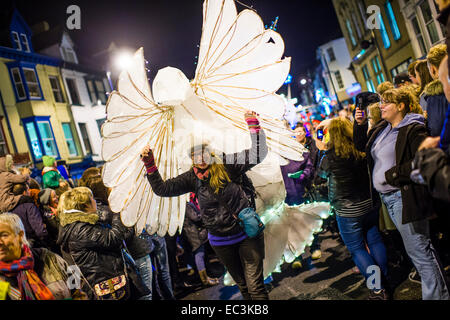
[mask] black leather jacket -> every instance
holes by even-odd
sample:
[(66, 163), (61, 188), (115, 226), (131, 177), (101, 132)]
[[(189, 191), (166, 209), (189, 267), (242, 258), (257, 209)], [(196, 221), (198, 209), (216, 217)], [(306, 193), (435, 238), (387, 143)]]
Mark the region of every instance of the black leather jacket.
[(320, 165), (318, 174), (320, 177), (329, 179), (328, 194), (331, 205), (338, 210), (344, 208), (350, 204), (363, 201), (371, 198), (370, 182), (366, 159), (356, 159), (352, 156), (348, 159), (338, 157), (333, 149), (327, 151)]

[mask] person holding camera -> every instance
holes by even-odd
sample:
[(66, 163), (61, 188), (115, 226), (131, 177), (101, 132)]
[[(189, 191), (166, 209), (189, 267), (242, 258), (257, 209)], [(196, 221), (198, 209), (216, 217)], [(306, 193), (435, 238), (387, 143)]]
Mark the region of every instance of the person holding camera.
[[(383, 120), (367, 132), (368, 125), (365, 110), (356, 107), (353, 139), (357, 149), (366, 153), (373, 186), (380, 195), (387, 208), (391, 218), (401, 235), (406, 250), (422, 279), (422, 296), (424, 300), (448, 300), (450, 297), (439, 261), (430, 239), (428, 218), (433, 215), (430, 195), (424, 186), (414, 184), (410, 177), (412, 169), (412, 162), (419, 146), (427, 136), (424, 116), (411, 112), (417, 103), (417, 99), (407, 88), (401, 88), (386, 91), (381, 97), (380, 107)], [(372, 192), (372, 197), (377, 196), (377, 192)]]

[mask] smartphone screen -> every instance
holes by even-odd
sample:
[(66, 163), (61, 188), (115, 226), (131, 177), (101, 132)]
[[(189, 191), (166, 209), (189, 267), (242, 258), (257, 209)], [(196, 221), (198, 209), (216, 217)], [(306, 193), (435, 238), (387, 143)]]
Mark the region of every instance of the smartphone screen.
[(323, 138), (323, 131), (322, 129), (318, 129), (317, 132), (317, 139), (322, 140)]

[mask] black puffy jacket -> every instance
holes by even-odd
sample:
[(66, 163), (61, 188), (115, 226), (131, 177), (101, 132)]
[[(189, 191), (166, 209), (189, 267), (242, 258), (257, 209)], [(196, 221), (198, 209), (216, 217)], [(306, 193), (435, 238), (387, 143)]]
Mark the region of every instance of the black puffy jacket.
[(186, 203), (185, 217), (183, 227), (183, 235), (189, 243), (193, 251), (197, 250), (201, 245), (205, 244), (208, 240), (207, 231), (202, 221), (201, 217), (200, 210), (193, 205), (192, 202)]
[[(124, 274), (124, 265), (121, 252), (123, 246), (123, 242), (129, 235), (129, 229), (122, 224), (119, 214), (114, 214), (111, 223), (111, 228), (106, 227), (98, 222), (99, 216), (93, 212), (93, 214), (78, 212), (72, 213), (60, 213), (60, 228), (57, 242), (61, 247), (64, 259), (70, 264), (72, 264), (72, 258), (81, 271), (83, 275), (87, 280), (92, 288), (98, 283)], [(90, 292), (89, 288), (83, 287), (83, 291)]]
[(201, 211), (202, 221), (209, 233), (216, 236), (227, 236), (236, 234), (243, 231), (238, 222), (233, 216), (233, 214), (237, 215), (241, 210), (250, 206), (249, 200), (239, 183), (233, 182), (239, 180), (240, 176), (257, 164), (263, 161), (267, 154), (267, 149), (265, 133), (261, 130), (258, 135), (257, 133), (250, 134), (252, 143), (251, 148), (235, 154), (226, 155), (223, 160), (225, 168), (231, 180), (224, 188), (220, 189), (219, 194), (215, 195), (213, 193), (208, 180), (202, 181), (197, 177), (192, 169), (174, 178), (163, 181), (158, 171), (147, 176), (153, 190), (156, 195), (163, 197), (172, 197), (191, 192), (196, 193)]
[[(370, 187), (371, 183), (369, 176), (366, 159), (356, 159), (352, 156), (347, 160), (336, 155), (335, 150), (332, 149), (327, 151), (320, 165), (318, 175), (324, 178), (328, 178), (328, 194), (331, 205), (338, 210), (342, 209), (354, 203), (360, 202), (372, 198)], [(375, 202), (373, 206), (378, 205)]]

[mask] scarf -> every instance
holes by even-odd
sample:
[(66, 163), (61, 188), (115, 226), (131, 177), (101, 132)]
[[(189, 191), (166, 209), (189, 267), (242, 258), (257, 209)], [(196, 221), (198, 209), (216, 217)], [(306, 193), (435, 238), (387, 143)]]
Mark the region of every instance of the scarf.
[(193, 206), (194, 205), (197, 210), (200, 211), (200, 207), (199, 206), (197, 197), (195, 193), (191, 192), (190, 195), (190, 204), (191, 202)]
[(48, 288), (39, 278), (35, 271), (33, 270), (34, 266), (34, 259), (29, 247), (23, 244), (23, 253), (21, 258), (8, 263), (0, 261), (0, 273), (8, 277), (12, 277), (16, 276), (21, 294), (21, 300), (55, 300), (54, 296)]
[(194, 172), (197, 177), (201, 180), (204, 180), (208, 178), (209, 176), (209, 169), (207, 169), (203, 170), (196, 167), (193, 167)]

